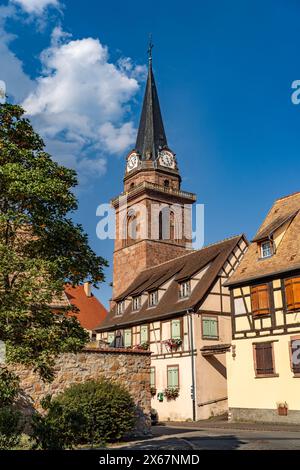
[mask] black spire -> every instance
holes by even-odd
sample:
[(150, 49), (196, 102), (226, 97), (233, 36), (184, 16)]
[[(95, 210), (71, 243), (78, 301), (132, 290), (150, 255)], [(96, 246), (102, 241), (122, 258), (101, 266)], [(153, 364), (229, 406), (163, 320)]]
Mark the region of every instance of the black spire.
[(159, 149), (167, 146), (167, 142), (160, 108), (159, 101), (152, 68), (152, 50), (153, 46), (150, 38), (149, 51), (148, 49), (149, 59), (148, 76), (147, 81), (138, 133), (135, 149), (140, 153), (142, 160), (154, 160), (157, 158)]

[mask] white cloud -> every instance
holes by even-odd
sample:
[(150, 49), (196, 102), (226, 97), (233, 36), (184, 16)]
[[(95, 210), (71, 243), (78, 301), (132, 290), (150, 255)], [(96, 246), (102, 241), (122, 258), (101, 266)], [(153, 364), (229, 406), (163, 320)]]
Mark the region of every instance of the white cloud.
[(99, 134), (104, 145), (111, 153), (115, 153), (120, 154), (133, 143), (136, 137), (136, 130), (134, 127), (132, 121), (124, 124), (118, 128), (114, 126), (111, 122), (107, 122), (99, 127)]
[[(136, 134), (133, 123), (128, 117), (130, 110), (130, 103), (139, 89), (138, 79), (144, 78), (145, 71), (144, 67), (134, 66), (129, 58), (122, 59), (115, 64), (109, 61), (108, 50), (98, 39), (88, 38), (77, 40), (73, 40), (59, 28), (55, 28), (52, 35), (51, 47), (41, 53), (42, 73), (36, 80), (34, 89), (23, 102), (23, 106), (48, 144), (55, 142), (56, 151), (59, 151), (59, 159), (69, 161), (72, 157), (79, 172), (85, 172), (89, 170), (100, 175), (105, 171), (105, 155), (109, 153), (122, 155), (129, 146), (133, 145)], [(64, 142), (59, 147), (57, 142)]]
[(26, 13), (35, 15), (39, 15), (43, 14), (46, 9), (47, 8), (51, 6), (54, 7), (59, 7), (59, 1), (57, 0), (10, 0), (12, 4), (13, 3), (19, 5)]
[(115, 64), (109, 60), (108, 49), (98, 39), (88, 38), (74, 41), (70, 34), (57, 27), (53, 30), (50, 47), (42, 52), (40, 57), (42, 68), (40, 76), (33, 80), (24, 72), (23, 63), (11, 49), (11, 43), (17, 37), (6, 32), (5, 23), (8, 18), (20, 19), (20, 17), (12, 1), (36, 12), (50, 4), (55, 4), (60, 2), (26, 0), (12, 0), (8, 6), (0, 6), (0, 80), (5, 82), (8, 95), (13, 96), (15, 102), (22, 103), (34, 126), (46, 142), (47, 149), (56, 160), (77, 170), (82, 182), (88, 175), (99, 176), (105, 173), (108, 153), (121, 155), (134, 143), (136, 131), (130, 117), (130, 106), (139, 88), (139, 81), (145, 79), (145, 66), (135, 66), (130, 58), (121, 58)]

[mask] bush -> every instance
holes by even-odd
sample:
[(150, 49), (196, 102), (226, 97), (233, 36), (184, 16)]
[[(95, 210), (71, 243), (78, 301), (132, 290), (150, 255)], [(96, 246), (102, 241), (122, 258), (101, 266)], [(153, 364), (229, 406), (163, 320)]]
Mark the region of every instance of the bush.
[(19, 380), (17, 376), (4, 367), (0, 367), (0, 449), (5, 450), (13, 448), (19, 443), (21, 436), (23, 426), (21, 424), (21, 413), (14, 408), (14, 403), (19, 393)]
[(21, 413), (17, 410), (15, 410), (12, 406), (0, 408), (0, 450), (7, 450), (17, 446), (20, 441), (21, 436), (23, 427), (21, 424)]
[(44, 401), (43, 405), (47, 412), (45, 416), (37, 415), (33, 417), (33, 438), (35, 442), (34, 448), (51, 449), (58, 449), (71, 448), (79, 444), (97, 444), (120, 439), (134, 428), (135, 420), (135, 405), (130, 395), (122, 386), (106, 380), (90, 381), (85, 383), (73, 385), (63, 393), (59, 395), (52, 400), (49, 398)]

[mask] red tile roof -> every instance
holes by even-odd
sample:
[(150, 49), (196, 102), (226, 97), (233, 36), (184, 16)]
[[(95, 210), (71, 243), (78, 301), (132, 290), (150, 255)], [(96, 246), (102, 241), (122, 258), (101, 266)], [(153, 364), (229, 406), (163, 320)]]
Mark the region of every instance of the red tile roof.
[(75, 287), (69, 285), (65, 287), (65, 292), (67, 296), (70, 303), (79, 309), (79, 311), (76, 315), (82, 327), (88, 330), (93, 330), (97, 326), (102, 323), (108, 313), (104, 306), (101, 303), (92, 293), (89, 298), (86, 294), (83, 285)]

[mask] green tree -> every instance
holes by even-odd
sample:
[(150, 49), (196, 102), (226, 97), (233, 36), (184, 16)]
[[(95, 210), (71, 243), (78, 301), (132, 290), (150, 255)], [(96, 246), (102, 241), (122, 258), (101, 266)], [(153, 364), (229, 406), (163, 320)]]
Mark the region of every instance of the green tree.
[(24, 111), (20, 106), (5, 104), (0, 106), (0, 299), (0, 339), (6, 343), (8, 361), (21, 363), (34, 367), (44, 379), (51, 379), (54, 360), (60, 352), (77, 352), (87, 342), (87, 336), (75, 317), (65, 310), (53, 312), (53, 299), (61, 297), (65, 282), (70, 282), (76, 285), (88, 280), (95, 287), (104, 280), (103, 267), (108, 264), (103, 258), (96, 255), (89, 246), (88, 239), (81, 226), (72, 222), (71, 215), (77, 208), (77, 200), (72, 191), (77, 184), (76, 172), (66, 168), (53, 161), (50, 155), (45, 152), (44, 142), (33, 129), (28, 119), (24, 118)]

